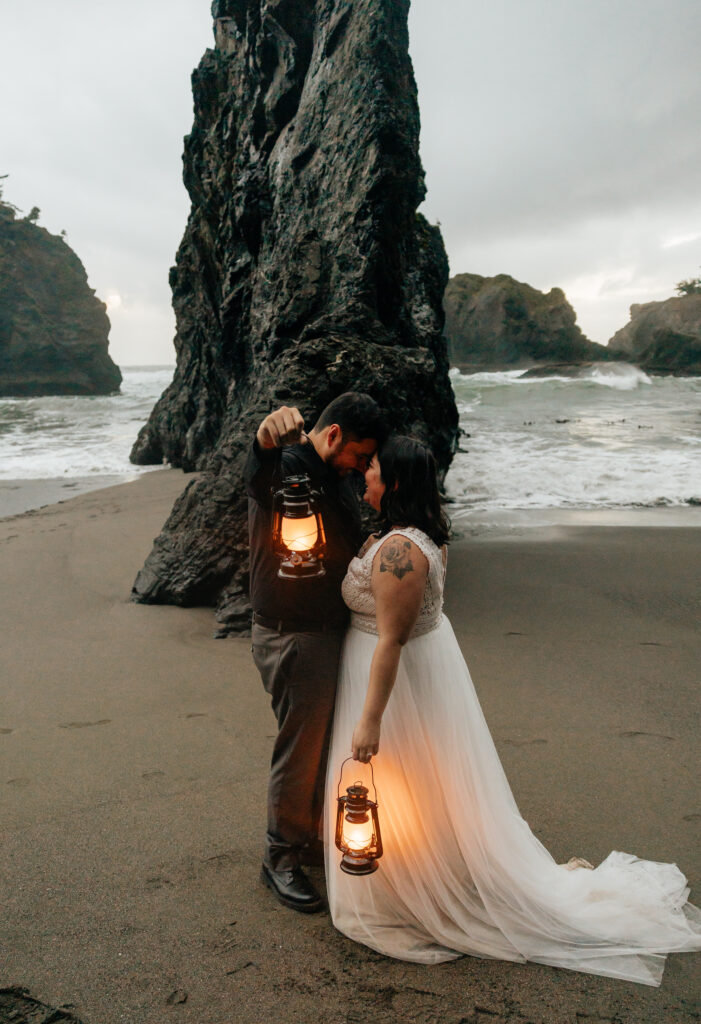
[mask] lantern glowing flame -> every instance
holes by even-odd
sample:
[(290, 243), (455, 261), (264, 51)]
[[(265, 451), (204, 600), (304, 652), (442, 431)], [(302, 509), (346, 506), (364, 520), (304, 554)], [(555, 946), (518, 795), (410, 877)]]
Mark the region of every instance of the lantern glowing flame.
[(293, 519), (283, 516), (281, 527), (281, 539), (283, 544), (288, 550), (297, 552), (310, 551), (316, 544), (318, 537), (318, 530), (316, 516), (311, 515), (301, 519)]
[(344, 819), (343, 828), (343, 840), (353, 852), (361, 852), (367, 849), (371, 844), (373, 836), (373, 823), (371, 817), (366, 814), (366, 821), (361, 823), (354, 823)]
[(378, 813), (377, 792), (374, 783), (374, 771), (370, 763), (376, 801), (368, 800), (368, 789), (359, 781), (348, 787), (344, 796), (340, 796), (340, 790), (344, 761), (341, 767), (341, 776), (338, 787), (338, 800), (335, 839), (335, 844), (342, 853), (340, 867), (346, 873), (360, 875), (372, 873), (378, 868), (377, 860), (381, 857), (383, 852)]

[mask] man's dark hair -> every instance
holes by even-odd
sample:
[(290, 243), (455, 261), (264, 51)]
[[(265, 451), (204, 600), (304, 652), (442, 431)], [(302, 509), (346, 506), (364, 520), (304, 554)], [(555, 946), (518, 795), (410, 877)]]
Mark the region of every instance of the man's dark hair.
[(379, 449), (378, 454), (381, 476), (386, 488), (381, 500), (380, 512), (382, 523), (381, 535), (393, 528), (415, 526), (425, 533), (439, 546), (448, 542), (450, 531), (450, 521), (442, 507), (438, 488), (436, 465), (432, 452), (426, 445), (410, 437), (392, 434)]
[(337, 424), (341, 429), (344, 440), (360, 440), (368, 438), (377, 440), (379, 446), (386, 438), (388, 431), (382, 411), (373, 398), (364, 393), (346, 392), (339, 396), (326, 406), (319, 417), (313, 429), (320, 431), (333, 424)]

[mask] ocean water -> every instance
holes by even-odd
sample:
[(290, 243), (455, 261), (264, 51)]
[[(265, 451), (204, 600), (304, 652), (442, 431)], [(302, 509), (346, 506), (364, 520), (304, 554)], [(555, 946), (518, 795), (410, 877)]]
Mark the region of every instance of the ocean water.
[[(521, 371), (465, 375), (450, 371), (464, 436), (446, 482), (453, 517), (472, 511), (535, 509), (616, 509), (690, 505), (701, 501), (701, 378), (652, 377), (626, 364), (599, 364), (574, 377), (520, 378)], [(127, 458), (135, 437), (172, 375), (172, 367), (122, 367), (124, 381), (121, 394), (107, 397), (53, 397), (26, 399), (0, 399), (0, 480), (91, 478), (97, 488), (102, 481), (131, 480), (152, 467), (133, 467)]]
[(605, 509), (680, 506), (701, 502), (701, 378), (653, 377), (628, 364), (601, 364), (580, 371), (578, 377), (521, 378), (521, 371), (461, 375), (456, 369), (450, 371), (464, 433), (446, 481), (447, 494), (455, 503), (451, 512), (529, 509)]
[(108, 396), (54, 396), (35, 398), (0, 398), (0, 480), (47, 479), (65, 477), (120, 477), (130, 480), (152, 467), (135, 467), (129, 461), (129, 453), (139, 430), (146, 420), (155, 402), (172, 378), (172, 367), (122, 367), (123, 381), (120, 394)]

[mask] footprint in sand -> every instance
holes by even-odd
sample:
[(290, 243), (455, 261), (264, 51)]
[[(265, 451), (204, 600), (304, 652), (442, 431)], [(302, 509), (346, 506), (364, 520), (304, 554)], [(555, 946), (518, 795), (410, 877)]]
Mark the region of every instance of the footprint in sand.
[(508, 739), (502, 740), (505, 744), (519, 747), (529, 745), (536, 745), (547, 744), (547, 739), (543, 738), (537, 738), (533, 739), (526, 739), (522, 740)]
[(219, 854), (218, 854), (202, 859), (202, 864), (217, 866), (227, 866), (235, 862), (236, 858), (229, 852), (224, 852)]
[(164, 876), (156, 876), (146, 879), (146, 885), (152, 889), (160, 889), (166, 887), (172, 887), (174, 883), (168, 878)]
[(76, 729), (111, 723), (111, 719), (102, 719), (91, 722), (72, 722), (59, 724), (59, 728), (70, 729)]
[(239, 973), (247, 968), (256, 966), (253, 961), (247, 960), (243, 962), (242, 961), (241, 965), (229, 970), (225, 971), (225, 976), (232, 976)]
[(188, 999), (188, 993), (183, 990), (175, 990), (170, 994), (166, 1000), (166, 1005), (177, 1005), (186, 1003)]
[(576, 1014), (576, 1020), (577, 1024), (616, 1024), (617, 1017), (603, 1016), (578, 1011)]
[(650, 736), (658, 738), (663, 738), (669, 740), (674, 740), (675, 737), (664, 734), (660, 734), (653, 732), (634, 730), (628, 730), (617, 733), (621, 737), (628, 738), (640, 736)]

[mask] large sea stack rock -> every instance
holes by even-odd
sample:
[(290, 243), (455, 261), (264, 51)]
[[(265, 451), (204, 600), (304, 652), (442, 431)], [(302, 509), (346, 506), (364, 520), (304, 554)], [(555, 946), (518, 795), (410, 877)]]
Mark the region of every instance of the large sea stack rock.
[(505, 274), (489, 277), (472, 274), (459, 274), (450, 279), (444, 297), (446, 319), (445, 330), (451, 362), (465, 372), (526, 368), (541, 364), (574, 364), (612, 358), (605, 346), (589, 341), (576, 324), (576, 315), (561, 289), (553, 288), (546, 294)]
[(0, 201), (0, 396), (89, 395), (109, 394), (118, 391), (122, 379), (120, 371), (108, 355), (108, 336), (110, 325), (104, 305), (89, 287), (85, 270), (80, 260), (61, 236), (54, 235), (25, 218), (17, 218), (13, 207)]
[(697, 293), (644, 304), (635, 304), (630, 307), (631, 321), (609, 340), (610, 349), (642, 367), (648, 372), (684, 375), (701, 375), (701, 294)]
[(426, 190), (418, 153), (419, 123), (416, 89), (408, 53), (407, 0), (214, 0), (215, 48), (206, 52), (192, 78), (196, 119), (185, 144), (184, 179), (193, 205), (171, 278), (177, 325), (175, 376), (136, 441), (131, 458), (138, 463), (168, 462), (205, 473), (181, 495), (134, 586), (136, 601), (187, 604), (220, 602), (219, 619), (233, 630), (248, 626), (246, 504), (242, 484), (242, 463), (259, 421), (275, 406), (297, 404), (309, 425), (332, 398), (348, 389), (368, 391), (382, 404), (397, 427), (429, 442), (444, 473), (457, 443), (457, 413), (449, 380), (441, 301), (449, 272), (440, 232), (416, 212)]

